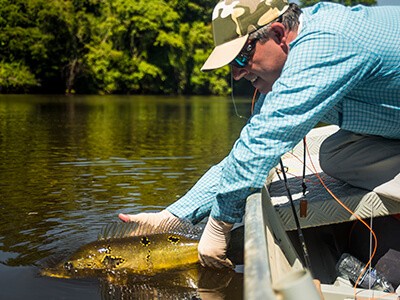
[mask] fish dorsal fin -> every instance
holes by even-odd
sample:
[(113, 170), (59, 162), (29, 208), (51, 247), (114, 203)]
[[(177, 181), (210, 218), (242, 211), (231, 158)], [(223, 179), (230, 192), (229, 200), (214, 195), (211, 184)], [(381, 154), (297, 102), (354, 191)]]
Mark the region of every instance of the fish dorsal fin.
[(133, 223), (135, 222), (126, 223), (114, 222), (104, 226), (101, 230), (98, 236), (99, 241), (100, 240), (104, 240), (122, 238), (126, 237), (131, 236), (131, 233), (133, 233), (137, 231), (139, 226), (138, 223)]
[(123, 223), (117, 222), (108, 224), (104, 226), (99, 234), (98, 239), (101, 240), (105, 240), (129, 237), (135, 236), (154, 235), (154, 234), (171, 233), (182, 235), (195, 239), (199, 239), (202, 229), (198, 226), (193, 225), (190, 221), (178, 219), (177, 218), (173, 220), (165, 220), (161, 222), (159, 226), (155, 227), (150, 225), (137, 222), (131, 222)]
[(194, 238), (199, 238), (202, 232), (202, 228), (199, 226), (193, 225), (189, 220), (185, 219), (174, 218), (173, 220), (169, 219), (163, 220), (160, 224), (156, 230), (157, 233), (172, 233), (179, 234), (187, 236)]

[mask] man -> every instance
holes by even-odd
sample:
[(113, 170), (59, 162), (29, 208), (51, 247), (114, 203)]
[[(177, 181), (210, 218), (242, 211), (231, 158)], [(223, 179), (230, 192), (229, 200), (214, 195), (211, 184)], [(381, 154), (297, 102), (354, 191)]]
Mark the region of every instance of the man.
[(287, 0), (227, 0), (217, 3), (213, 13), (213, 33), (216, 46), (201, 70), (211, 70), (230, 64), (234, 79), (246, 78), (262, 93), (258, 100), (252, 117), (243, 129), (230, 154), (220, 163), (209, 170), (187, 194), (161, 212), (133, 215), (119, 214), (120, 220), (142, 222), (157, 226), (163, 219), (185, 218), (195, 223), (209, 215), (208, 221), (199, 244), (199, 258), (203, 265), (217, 268), (233, 266), (226, 256), (226, 250), (233, 224), (241, 221), (245, 207), (245, 199), (263, 186), (269, 172), (277, 163), (282, 155), (291, 149), (320, 121), (339, 125), (341, 130), (326, 140), (321, 148), (320, 159), (324, 171), (333, 176), (356, 186), (372, 190), (383, 195), (400, 201), (400, 7), (370, 7), (358, 6), (351, 8), (336, 4), (320, 3), (302, 11), (294, 4), (288, 5)]

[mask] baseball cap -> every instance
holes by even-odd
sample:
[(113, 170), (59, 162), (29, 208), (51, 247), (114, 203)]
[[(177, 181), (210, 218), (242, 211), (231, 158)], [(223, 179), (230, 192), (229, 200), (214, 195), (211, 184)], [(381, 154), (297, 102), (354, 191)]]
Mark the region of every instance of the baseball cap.
[(289, 6), (288, 0), (222, 0), (214, 8), (212, 16), (212, 24), (214, 41), (215, 47), (201, 69), (203, 71), (211, 70), (222, 67), (230, 63), (239, 53), (244, 46), (248, 38), (249, 34), (270, 23), (283, 14)]

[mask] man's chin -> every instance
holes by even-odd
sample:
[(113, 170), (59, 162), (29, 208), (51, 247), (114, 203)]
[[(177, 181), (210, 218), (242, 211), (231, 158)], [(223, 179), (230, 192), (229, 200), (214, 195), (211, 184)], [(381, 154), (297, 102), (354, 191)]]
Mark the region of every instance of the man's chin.
[(253, 85), (260, 93), (265, 94), (266, 94), (271, 91), (272, 87), (270, 86), (261, 85), (259, 86)]
[(265, 94), (271, 91), (272, 87), (273, 86), (269, 84), (263, 80), (259, 78), (253, 82), (252, 83), (253, 86), (261, 93)]

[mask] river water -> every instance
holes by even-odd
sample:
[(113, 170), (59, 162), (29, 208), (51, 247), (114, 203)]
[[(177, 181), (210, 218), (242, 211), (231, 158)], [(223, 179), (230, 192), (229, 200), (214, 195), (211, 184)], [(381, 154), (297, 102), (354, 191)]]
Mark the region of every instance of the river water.
[[(242, 118), (237, 117), (231, 99), (218, 97), (104, 96), (66, 96), (0, 95), (0, 299), (242, 299), (242, 274), (234, 274), (201, 269), (191, 273), (175, 274), (137, 280), (123, 284), (115, 284), (99, 279), (58, 279), (43, 277), (39, 272), (43, 262), (52, 257), (61, 258), (86, 243), (95, 240), (102, 226), (117, 221), (118, 212), (131, 213), (161, 210), (184, 194), (210, 166), (218, 162), (227, 154), (245, 122)], [(249, 116), (250, 99), (237, 98), (236, 103), (239, 114)], [(169, 281), (174, 276), (181, 278), (193, 277), (194, 286), (171, 285)]]

